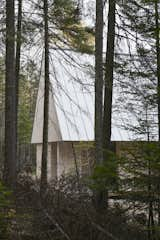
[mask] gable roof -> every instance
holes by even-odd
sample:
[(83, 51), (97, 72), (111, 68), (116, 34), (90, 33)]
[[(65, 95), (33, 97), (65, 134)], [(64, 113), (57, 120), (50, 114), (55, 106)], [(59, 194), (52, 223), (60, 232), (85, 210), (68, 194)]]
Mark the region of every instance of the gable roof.
[[(49, 131), (48, 140), (49, 142), (62, 141), (94, 141), (94, 66), (94, 56), (92, 55), (82, 54), (70, 51), (53, 50), (51, 56), (50, 76), (49, 117)], [(32, 143), (42, 143), (43, 120), (44, 82), (44, 78), (43, 73), (40, 80), (39, 87), (36, 108), (33, 128), (32, 139)], [(114, 125), (113, 124), (112, 133), (112, 140), (129, 140), (128, 133), (123, 130), (121, 130)]]

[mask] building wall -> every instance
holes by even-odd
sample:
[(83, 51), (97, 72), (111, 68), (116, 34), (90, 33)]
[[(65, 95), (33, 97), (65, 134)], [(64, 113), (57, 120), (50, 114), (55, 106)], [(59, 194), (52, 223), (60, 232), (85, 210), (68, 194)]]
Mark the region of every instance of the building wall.
[(93, 168), (94, 156), (93, 150), (91, 142), (59, 142), (58, 145), (57, 150), (59, 155), (57, 159), (57, 164), (58, 168), (57, 173), (58, 171), (58, 177), (60, 177), (62, 175), (75, 174), (73, 175), (77, 174), (77, 169), (80, 176), (86, 175), (90, 175)]
[(42, 144), (37, 144), (36, 147), (36, 175), (39, 179), (40, 178), (41, 168), (41, 162), (42, 148)]
[[(92, 148), (90, 146), (89, 147), (87, 141), (86, 143), (72, 142), (59, 142), (55, 143), (49, 143), (48, 148), (48, 180), (59, 178), (63, 175), (67, 176), (68, 175), (77, 173), (77, 169), (81, 176), (83, 175), (87, 175), (91, 174), (91, 169), (93, 169), (93, 158), (94, 160)], [(42, 148), (42, 144), (37, 144), (37, 159), (36, 174), (38, 178), (40, 178), (41, 170), (41, 164)]]
[[(50, 180), (57, 177), (57, 143), (49, 143), (48, 146), (48, 164), (47, 168), (48, 174), (47, 172), (48, 180)], [(39, 179), (40, 178), (41, 172), (41, 167), (42, 151), (42, 144), (37, 144), (36, 157), (36, 175)]]
[[(93, 142), (56, 142), (54, 143), (49, 143), (48, 148), (48, 180), (59, 178), (63, 175), (67, 176), (68, 175), (72, 174), (76, 174), (77, 168), (80, 175), (81, 176), (86, 175), (90, 175), (92, 172), (94, 164), (94, 153)], [(124, 153), (126, 155), (127, 150), (129, 150), (132, 146), (133, 148), (133, 142), (113, 142), (112, 145), (113, 151), (115, 151), (117, 155), (121, 157)], [(37, 144), (37, 161), (36, 174), (38, 178), (40, 177), (41, 169), (42, 144)]]
[(74, 172), (75, 171), (74, 156), (73, 151), (73, 147), (71, 142), (61, 142), (57, 143), (57, 151), (58, 155), (57, 160), (57, 174), (59, 178), (62, 175), (67, 175)]
[[(77, 170), (80, 176), (89, 175), (91, 174), (94, 167), (94, 153), (93, 142), (59, 142), (55, 143), (49, 143), (48, 148), (48, 180), (59, 178), (63, 175), (67, 176), (73, 174), (75, 175)], [(113, 152), (115, 152), (118, 157), (124, 157), (129, 159), (133, 159), (133, 154), (136, 154), (136, 149), (138, 150), (141, 146), (139, 142), (132, 142), (121, 141), (117, 142), (112, 142), (112, 148)], [(37, 170), (36, 168), (37, 177), (40, 177), (41, 169), (42, 144), (37, 144)], [(120, 170), (121, 174), (123, 174), (122, 168)], [(123, 175), (126, 176), (126, 173)]]

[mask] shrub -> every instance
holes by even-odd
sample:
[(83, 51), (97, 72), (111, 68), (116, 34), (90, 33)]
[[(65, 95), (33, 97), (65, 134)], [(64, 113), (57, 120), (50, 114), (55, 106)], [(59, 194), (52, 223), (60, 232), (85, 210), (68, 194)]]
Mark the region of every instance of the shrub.
[(15, 210), (11, 209), (11, 197), (12, 193), (0, 182), (0, 239), (8, 239), (9, 231), (9, 223), (11, 218), (12, 218), (14, 211)]

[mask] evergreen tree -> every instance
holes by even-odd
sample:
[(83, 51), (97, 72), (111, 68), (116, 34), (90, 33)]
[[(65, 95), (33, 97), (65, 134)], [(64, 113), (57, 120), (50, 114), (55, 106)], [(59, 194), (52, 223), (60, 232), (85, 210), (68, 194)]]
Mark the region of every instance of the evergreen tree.
[(47, 182), (47, 166), (48, 148), (48, 135), (49, 109), (49, 39), (48, 20), (48, 0), (44, 0), (44, 46), (45, 50), (44, 69), (45, 75), (44, 94), (44, 107), (43, 126), (43, 138), (42, 155), (41, 174), (41, 186), (40, 192), (41, 190), (41, 196), (43, 196), (43, 194), (46, 188)]
[[(128, 59), (122, 60), (121, 65), (125, 66), (123, 68), (119, 67), (122, 74), (126, 76), (126, 80), (122, 82), (125, 87), (125, 93), (129, 92), (128, 98), (131, 99), (130, 104), (133, 110), (137, 111), (136, 105), (137, 105), (138, 100), (140, 105), (145, 107), (147, 105), (151, 107), (152, 105), (151, 115), (154, 111), (157, 112), (157, 115), (158, 122), (157, 127), (157, 139), (159, 139), (159, 75), (158, 71), (159, 67), (159, 29), (159, 3), (153, 0), (147, 1), (140, 0), (138, 1), (129, 1), (125, 0), (121, 6), (121, 11), (122, 15), (120, 17), (122, 25), (123, 36), (126, 32), (127, 41), (127, 45)], [(136, 97), (132, 99), (132, 92)], [(129, 101), (127, 104), (129, 105)]]
[(16, 179), (16, 143), (17, 145), (16, 136), (16, 90), (15, 67), (15, 27), (14, 0), (7, 0), (6, 3), (6, 67), (5, 72), (6, 70), (5, 97), (5, 151), (4, 174), (4, 180), (6, 184), (13, 187), (15, 183)]
[(101, 0), (97, 0), (96, 5), (96, 26), (95, 45), (95, 134), (96, 154), (96, 160), (97, 164), (102, 164), (103, 162), (103, 153), (102, 148), (103, 150), (102, 141), (102, 105), (103, 91), (102, 93), (103, 85), (103, 4)]
[(113, 85), (113, 81), (114, 63), (114, 59), (115, 39), (115, 29), (116, 13), (115, 15), (116, 9), (116, 1), (110, 0), (108, 4), (109, 4), (108, 17), (107, 41), (106, 55), (105, 70), (105, 86), (104, 103), (103, 124), (103, 146), (104, 160), (109, 161), (109, 154), (108, 152), (112, 150), (111, 147), (111, 138), (112, 122), (111, 124), (112, 118), (112, 105)]
[[(118, 66), (120, 75), (124, 77), (121, 78), (122, 88), (127, 97), (125, 103), (126, 109), (131, 112), (131, 120), (128, 120), (128, 127), (125, 121), (125, 127), (133, 130), (135, 136), (139, 139), (146, 139), (146, 141), (159, 140), (159, 72), (159, 6), (159, 2), (150, 0), (152, 1), (124, 1), (122, 5), (122, 14), (120, 17), (123, 24), (122, 28), (125, 33), (127, 38), (128, 58), (124, 60), (122, 56), (120, 58), (124, 64)], [(140, 191), (139, 183), (142, 183), (141, 188), (145, 189), (146, 193), (148, 196), (145, 207), (148, 212), (147, 219), (148, 239), (158, 239), (156, 228), (158, 223), (157, 219), (154, 215), (155, 211), (157, 216), (159, 216), (159, 201), (153, 201), (153, 193), (156, 193), (158, 200), (159, 198), (159, 184), (155, 182), (155, 179), (159, 178), (159, 171), (157, 171), (159, 164), (159, 160), (158, 145), (149, 143), (144, 146), (139, 143), (138, 152), (134, 161), (135, 166), (132, 169), (132, 176), (136, 181), (134, 186)], [(143, 193), (141, 196), (141, 201), (143, 198)], [(143, 164), (143, 169), (140, 168)], [(125, 81), (123, 80), (125, 75)]]

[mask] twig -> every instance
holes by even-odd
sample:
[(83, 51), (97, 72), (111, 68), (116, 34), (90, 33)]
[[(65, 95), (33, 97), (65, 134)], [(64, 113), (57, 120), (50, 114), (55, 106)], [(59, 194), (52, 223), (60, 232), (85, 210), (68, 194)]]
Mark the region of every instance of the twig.
[(56, 226), (60, 233), (61, 232), (63, 236), (64, 234), (64, 236), (67, 240), (71, 240), (71, 238), (69, 236), (62, 228), (53, 218), (53, 217), (50, 216), (46, 210), (45, 211), (43, 207), (42, 206), (42, 210), (46, 217), (51, 221), (54, 226)]
[(113, 239), (114, 240), (120, 240), (118, 238), (113, 235), (113, 234), (109, 232), (101, 226), (99, 224), (95, 223), (92, 221), (91, 220), (91, 224), (96, 228), (98, 228), (96, 229), (103, 233), (107, 236)]

